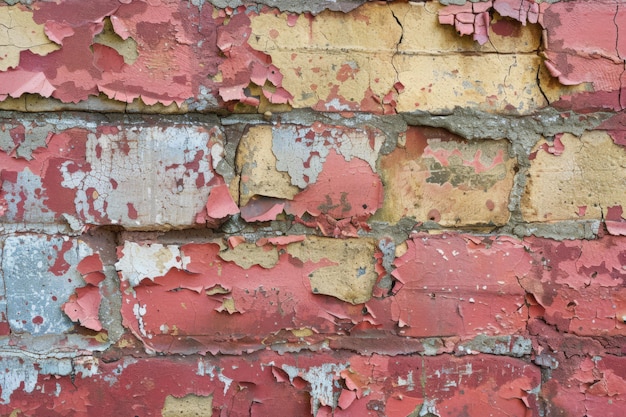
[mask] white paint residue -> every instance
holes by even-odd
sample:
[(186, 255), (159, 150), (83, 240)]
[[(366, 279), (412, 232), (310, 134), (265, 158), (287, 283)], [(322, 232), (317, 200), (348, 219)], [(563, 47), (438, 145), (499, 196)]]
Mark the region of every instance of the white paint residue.
[(0, 369), (4, 369), (0, 374), (0, 387), (2, 391), (0, 397), (0, 403), (7, 404), (10, 402), (10, 398), (14, 391), (21, 388), (25, 393), (32, 393), (36, 386), (39, 374), (46, 375), (56, 375), (63, 376), (70, 375), (72, 371), (72, 364), (70, 359), (43, 359), (35, 361), (25, 356), (18, 357), (6, 357), (0, 358)]
[(163, 276), (172, 268), (182, 269), (183, 267), (179, 247), (175, 245), (164, 245), (160, 244), (144, 245), (126, 241), (124, 244), (123, 255), (119, 261), (115, 264), (117, 270), (122, 273), (122, 279), (127, 280), (132, 287), (138, 286), (142, 279), (148, 278), (153, 281), (157, 277)]
[(433, 398), (433, 400), (425, 399), (421, 409), (420, 408), (419, 417), (423, 417), (429, 414), (432, 414), (436, 416), (440, 416), (436, 408), (436, 402)]
[[(326, 159), (331, 149), (349, 161), (353, 158), (358, 158), (367, 162), (375, 172), (378, 153), (384, 142), (384, 135), (376, 134), (361, 129), (335, 128), (328, 126), (322, 126), (323, 133), (318, 130), (313, 131), (309, 128), (301, 128), (291, 125), (285, 125), (279, 128), (274, 129), (273, 133), (272, 150), (277, 159), (276, 166), (278, 171), (287, 172), (290, 176), (292, 184), (303, 189), (309, 184), (315, 183)], [(374, 134), (373, 148), (370, 144), (369, 135)], [(304, 137), (314, 132), (313, 137)]]
[(83, 378), (90, 377), (94, 375), (99, 375), (98, 359), (93, 357), (80, 357), (75, 359), (74, 360), (74, 374), (81, 374)]
[(288, 365), (283, 365), (282, 368), (288, 375), (291, 382), (298, 376), (308, 382), (311, 386), (311, 390), (310, 394), (313, 402), (313, 416), (316, 416), (320, 406), (331, 406), (334, 410), (337, 406), (333, 393), (333, 383), (339, 376), (340, 372), (346, 369), (349, 365), (348, 363), (344, 364), (336, 364), (329, 363), (316, 367), (312, 367), (307, 370), (301, 369)]
[(227, 377), (221, 373), (221, 369), (218, 374), (218, 378), (220, 382), (224, 383), (224, 389), (223, 393), (225, 397), (229, 388), (233, 381), (233, 379)]
[(144, 323), (143, 320), (143, 316), (146, 314), (147, 310), (146, 305), (141, 306), (138, 304), (134, 304), (133, 307), (133, 312), (138, 322), (140, 332), (144, 337), (148, 337), (145, 331)]
[(199, 360), (197, 369), (196, 374), (200, 376), (209, 376), (212, 381), (217, 374), (218, 380), (224, 384), (224, 388), (223, 393), (225, 397), (227, 392), (233, 381), (234, 380), (226, 376), (222, 372), (222, 370), (206, 363), (202, 360)]
[(413, 391), (415, 387), (415, 386), (413, 378), (413, 371), (409, 371), (406, 379), (403, 379), (403, 378), (399, 376), (397, 385), (400, 386), (405, 386), (407, 387), (407, 391)]
[[(126, 225), (135, 225), (155, 223), (170, 225), (187, 224), (204, 205), (209, 192), (208, 182), (213, 178), (208, 156), (212, 153), (209, 133), (200, 129), (185, 127), (173, 127), (163, 128), (150, 126), (136, 129), (125, 129), (124, 133), (96, 134), (90, 133), (87, 140), (86, 159), (88, 170), (74, 161), (66, 161), (60, 167), (62, 177), (61, 186), (76, 190), (75, 204), (77, 213), (89, 223), (98, 223), (100, 217)], [(200, 178), (202, 186), (196, 185)]]

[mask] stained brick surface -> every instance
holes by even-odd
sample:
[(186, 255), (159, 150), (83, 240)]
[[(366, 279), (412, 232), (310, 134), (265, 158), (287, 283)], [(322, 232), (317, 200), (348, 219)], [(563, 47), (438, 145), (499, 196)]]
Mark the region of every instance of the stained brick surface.
[(389, 1), (59, 0), (10, 1), (0, 6), (0, 416), (325, 416), (346, 417), (623, 416), (626, 399), (626, 214), (626, 122), (623, 104), (625, 10), (620, 2), (580, 0)]

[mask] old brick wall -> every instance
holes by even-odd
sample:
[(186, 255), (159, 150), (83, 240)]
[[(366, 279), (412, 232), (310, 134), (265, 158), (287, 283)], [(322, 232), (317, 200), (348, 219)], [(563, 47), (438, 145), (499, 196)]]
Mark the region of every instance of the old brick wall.
[(626, 4), (619, 0), (454, 0), (428, 1), (300, 0), (243, 2), (236, 0), (4, 0), (0, 14), (0, 416), (344, 416), (437, 417), (532, 416), (603, 417), (626, 415), (626, 95), (622, 94), (626, 70)]

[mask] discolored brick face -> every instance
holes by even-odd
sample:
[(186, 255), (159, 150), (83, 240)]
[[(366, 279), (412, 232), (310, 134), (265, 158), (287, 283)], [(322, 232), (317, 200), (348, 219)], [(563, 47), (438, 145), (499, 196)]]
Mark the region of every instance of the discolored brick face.
[(626, 124), (623, 102), (625, 8), (620, 2), (581, 0), (429, 0), (419, 1), (313, 0), (13, 0), (0, 5), (0, 416), (322, 416), (347, 417), (622, 416), (626, 401), (626, 239)]

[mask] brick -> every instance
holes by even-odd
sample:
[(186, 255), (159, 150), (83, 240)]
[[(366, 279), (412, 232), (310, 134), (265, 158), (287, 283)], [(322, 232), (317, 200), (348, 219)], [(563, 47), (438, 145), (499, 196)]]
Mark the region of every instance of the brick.
[(60, 125), (31, 126), (18, 123), (7, 124), (3, 125), (5, 139), (0, 139), (0, 178), (2, 182), (2, 196), (6, 201), (7, 209), (2, 219), (6, 222), (28, 222), (37, 223), (74, 222), (78, 225), (118, 225), (132, 229), (159, 228), (163, 229), (187, 227), (195, 224), (196, 215), (204, 209), (212, 186), (224, 181), (213, 171), (221, 159), (223, 132), (219, 126), (203, 125), (192, 126), (180, 125), (152, 126), (147, 124), (129, 125), (124, 123), (104, 125), (92, 129), (84, 128), (63, 129)]
[(567, 358), (569, 363), (564, 363), (557, 369), (552, 372), (554, 377), (544, 383), (542, 387), (542, 396), (547, 400), (545, 410), (553, 415), (577, 415), (620, 416), (624, 407), (626, 399), (626, 364), (623, 357), (608, 355), (603, 357), (599, 356), (591, 357), (587, 356)]
[[(48, 378), (51, 366), (46, 366), (23, 386), (12, 387), (10, 405), (0, 403), (0, 411), (7, 416), (15, 407), (32, 414), (53, 413), (59, 414), (80, 413), (96, 416), (114, 415), (167, 415), (175, 403), (180, 411), (183, 401), (189, 404), (193, 401), (211, 408), (203, 409), (204, 415), (271, 415), (279, 408), (285, 415), (312, 416), (332, 415), (341, 416), (404, 416), (417, 412), (457, 415), (461, 412), (470, 417), (501, 413), (509, 415), (534, 415), (538, 412), (536, 388), (540, 385), (541, 378), (539, 368), (518, 359), (502, 358), (491, 360), (485, 355), (457, 358), (444, 355), (438, 358), (401, 356), (393, 359), (378, 355), (367, 358), (342, 352), (332, 355), (328, 353), (279, 355), (269, 350), (244, 357), (224, 356), (213, 359), (191, 356), (125, 358), (112, 361), (91, 361), (89, 368), (82, 368), (75, 364), (76, 378), (63, 371), (58, 372), (59, 378)], [(3, 393), (9, 383), (3, 380)], [(127, 396), (129, 389), (136, 395)]]
[[(3, 7), (4, 15), (15, 15), (5, 35), (20, 40), (3, 42), (6, 59), (2, 61), (9, 70), (0, 72), (0, 99), (20, 97), (25, 94), (37, 94), (45, 98), (52, 97), (64, 103), (80, 103), (101, 94), (117, 102), (130, 103), (129, 110), (175, 112), (193, 110), (233, 109), (238, 104), (254, 108), (267, 103), (286, 104), (291, 95), (280, 86), (281, 73), (264, 56), (248, 47), (249, 21), (245, 8), (234, 14), (232, 9), (218, 11), (212, 7), (177, 3), (160, 3), (146, 7), (112, 1), (97, 2), (78, 16), (74, 12), (74, 0), (54, 4), (45, 2), (27, 11), (20, 5)], [(95, 100), (95, 105), (109, 107), (114, 111), (121, 111), (116, 103)], [(44, 102), (44, 106), (67, 108), (63, 103)], [(30, 49), (34, 54), (19, 55), (21, 49)], [(147, 107), (161, 104), (166, 107)], [(46, 53), (56, 49), (54, 54)]]
[(125, 325), (152, 350), (171, 353), (222, 352), (261, 349), (267, 337), (279, 331), (306, 328), (322, 334), (335, 334), (347, 325), (352, 326), (372, 319), (363, 310), (362, 304), (371, 298), (374, 285), (378, 278), (373, 242), (368, 239), (335, 240), (328, 238), (304, 238), (259, 242), (257, 255), (246, 246), (242, 252), (237, 250), (243, 243), (231, 250), (219, 241), (178, 246), (129, 242), (119, 249), (120, 260), (116, 265), (121, 278), (124, 297), (122, 311)]
[(251, 128), (243, 138), (238, 149), (237, 170), (239, 174), (240, 200), (242, 207), (242, 217), (248, 222), (273, 220), (282, 212), (295, 216), (297, 221), (319, 229), (326, 236), (356, 237), (358, 230), (370, 228), (365, 221), (381, 207), (383, 198), (383, 184), (376, 171), (378, 154), (386, 138), (382, 131), (372, 128), (352, 128), (315, 123), (310, 126), (283, 124), (279, 126), (260, 126)]
[(385, 184), (385, 198), (383, 207), (375, 218), (395, 223), (404, 217), (412, 217), (419, 221), (432, 221), (446, 227), (505, 225), (509, 218), (508, 204), (514, 176), (515, 159), (509, 156), (509, 146), (507, 141), (479, 140), (467, 141), (442, 129), (418, 127), (411, 127), (404, 135), (403, 144), (391, 153), (382, 157), (380, 165)]
[[(624, 75), (621, 56), (626, 53), (626, 43), (617, 34), (626, 23), (624, 10), (617, 3), (605, 2), (577, 1), (567, 5), (561, 3), (553, 4), (546, 8), (542, 21), (546, 34), (546, 66), (552, 75), (565, 85), (586, 85), (585, 92), (563, 97), (556, 105), (580, 111), (587, 111), (597, 109), (610, 109), (619, 110), (623, 108), (624, 99), (620, 97)], [(594, 15), (593, 21), (585, 21), (585, 16)], [(580, 24), (574, 24), (570, 22), (580, 22)]]
[(44, 25), (36, 23), (33, 19), (33, 13), (20, 5), (13, 5), (5, 8), (0, 18), (0, 24), (4, 29), (0, 35), (0, 56), (2, 59), (0, 62), (0, 71), (6, 71), (7, 69), (16, 67), (19, 63), (21, 51), (29, 51), (38, 55), (46, 55), (60, 48), (54, 43), (47, 38), (44, 32)]
[(237, 154), (236, 169), (240, 177), (239, 184), (240, 189), (239, 202), (241, 206), (245, 206), (253, 196), (261, 196), (286, 199), (291, 199), (300, 191), (298, 187), (292, 184), (290, 176), (287, 172), (276, 170), (277, 159), (272, 151), (273, 141), (273, 128), (269, 126), (252, 126), (240, 141)]
[(598, 131), (591, 131), (576, 137), (570, 134), (556, 135), (553, 141), (542, 140), (535, 146), (531, 155), (531, 164), (525, 192), (523, 196), (521, 209), (524, 220), (528, 222), (538, 222), (567, 220), (604, 219), (610, 207), (620, 206), (626, 207), (626, 195), (615, 191), (622, 189), (622, 185), (626, 178), (622, 168), (626, 162), (626, 152), (623, 147), (617, 146), (606, 132)]
[[(30, 349), (51, 352), (70, 348), (77, 349), (102, 349), (109, 344), (107, 329), (112, 339), (117, 338), (115, 326), (116, 314), (100, 317), (100, 312), (110, 311), (112, 305), (116, 305), (115, 296), (108, 291), (112, 276), (108, 274), (100, 261), (93, 263), (91, 259), (98, 256), (88, 243), (80, 239), (70, 239), (64, 236), (26, 235), (5, 237), (1, 262), (4, 294), (1, 309), (3, 335), (19, 335), (23, 342), (12, 342), (19, 347), (24, 343), (31, 345)], [(82, 307), (91, 311), (90, 321), (86, 323), (85, 311), (78, 311), (76, 318), (69, 315), (65, 305), (72, 302), (73, 297), (82, 301)], [(95, 330), (94, 335), (81, 334), (80, 326)], [(81, 300), (80, 294), (89, 289), (94, 289), (89, 297)], [(94, 320), (98, 322), (99, 328), (95, 328)], [(109, 299), (103, 299), (103, 295), (110, 295)]]
[[(468, 42), (453, 41), (455, 34), (438, 26), (436, 7), (432, 3), (390, 4), (383, 5), (370, 3), (348, 14), (326, 12), (310, 19), (303, 16), (293, 20), (286, 14), (263, 13), (252, 19), (251, 46), (271, 55), (273, 64), (282, 70), (284, 87), (293, 95), (292, 105), (297, 108), (308, 107), (326, 111), (359, 110), (380, 113), (407, 112), (417, 110), (436, 112), (452, 109), (456, 106), (467, 106), (495, 112), (504, 111), (528, 113), (547, 104), (536, 82), (536, 74), (541, 62), (539, 57), (533, 53), (539, 43), (539, 33), (537, 29), (521, 29), (518, 38), (495, 35), (493, 45), (480, 47)], [(493, 53), (500, 48), (508, 53), (500, 55)], [(479, 55), (466, 52), (485, 52)], [(486, 66), (491, 70), (484, 72)]]
[(524, 291), (518, 282), (518, 278), (531, 274), (532, 260), (523, 242), (501, 236), (480, 238), (466, 235), (447, 234), (431, 236), (424, 234), (415, 234), (407, 243), (407, 251), (394, 262), (395, 269), (392, 274), (397, 281), (393, 287), (393, 296), (377, 301), (369, 301), (366, 306), (384, 328), (393, 323), (398, 334), (413, 337), (431, 337), (452, 336), (469, 337), (481, 334), (492, 335), (513, 335), (524, 331), (528, 315)]
[(558, 242), (546, 239), (532, 239), (528, 240), (536, 265), (541, 267), (533, 273), (520, 279), (520, 283), (528, 293), (533, 295), (539, 305), (535, 314), (561, 331), (582, 336), (609, 336), (622, 334), (626, 325), (624, 321), (626, 314), (624, 307), (625, 292), (622, 284), (625, 278), (626, 253), (624, 237), (605, 236), (601, 239), (593, 241), (566, 241)]

